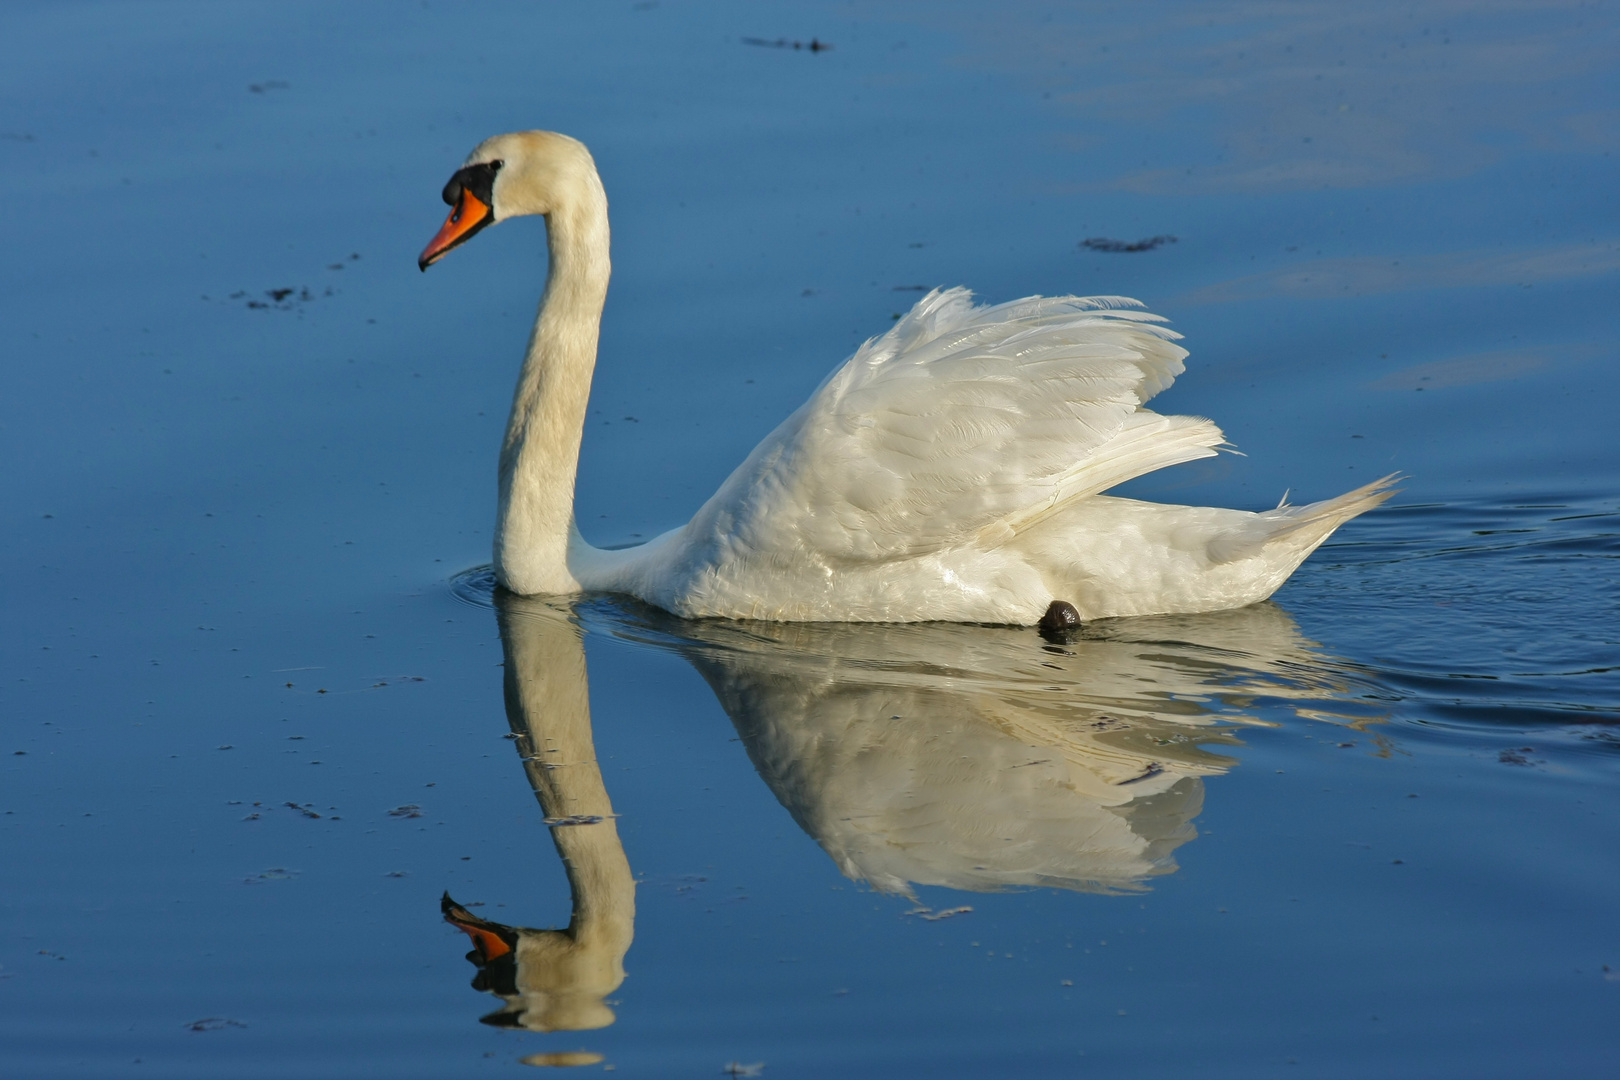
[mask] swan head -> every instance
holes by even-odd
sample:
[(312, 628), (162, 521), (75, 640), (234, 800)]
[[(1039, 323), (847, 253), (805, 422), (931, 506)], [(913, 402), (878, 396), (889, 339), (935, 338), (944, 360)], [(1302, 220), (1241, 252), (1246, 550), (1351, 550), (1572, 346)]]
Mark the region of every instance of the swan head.
[(524, 215), (549, 216), (594, 196), (604, 199), (593, 159), (583, 143), (563, 134), (538, 130), (497, 135), (479, 144), (445, 186), (441, 197), (452, 207), (449, 217), (418, 258), (421, 271), (492, 223)]

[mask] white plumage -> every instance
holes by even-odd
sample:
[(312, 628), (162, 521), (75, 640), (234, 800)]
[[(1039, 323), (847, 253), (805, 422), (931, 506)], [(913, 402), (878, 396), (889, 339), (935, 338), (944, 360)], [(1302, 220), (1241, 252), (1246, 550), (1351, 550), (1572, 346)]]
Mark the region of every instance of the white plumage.
[(503, 449), (495, 566), (501, 584), (523, 594), (602, 590), (629, 593), (680, 615), (821, 621), (957, 621), (1034, 624), (1054, 600), (1071, 602), (1083, 618), (1226, 609), (1264, 600), (1341, 523), (1388, 498), (1389, 477), (1327, 502), (1260, 513), (1151, 504), (1099, 494), (1145, 472), (1215, 454), (1223, 433), (1207, 419), (1157, 415), (1143, 406), (1184, 370), (1178, 336), (1126, 298), (1034, 297), (994, 306), (974, 306), (966, 289), (937, 290), (834, 371), (805, 404), (766, 438), (687, 524), (638, 548), (606, 552), (587, 545), (572, 524), (573, 481), (609, 271), (606, 198), (588, 151), (567, 136), (528, 131), (489, 139), (471, 154), (463, 175), (492, 174), (487, 207), (463, 193), (451, 219), (422, 257), (424, 267), (485, 223), (531, 212), (546, 215), (552, 266)]

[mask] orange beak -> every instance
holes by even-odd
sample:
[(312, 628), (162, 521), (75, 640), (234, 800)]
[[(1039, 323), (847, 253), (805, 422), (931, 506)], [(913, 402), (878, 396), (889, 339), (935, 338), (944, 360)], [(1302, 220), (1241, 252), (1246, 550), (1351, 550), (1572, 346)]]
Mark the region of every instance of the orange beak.
[(493, 221), (492, 209), (463, 186), (456, 204), (444, 224), (420, 255), (418, 261), (419, 269), (423, 271), (453, 248), (464, 242), (479, 230)]

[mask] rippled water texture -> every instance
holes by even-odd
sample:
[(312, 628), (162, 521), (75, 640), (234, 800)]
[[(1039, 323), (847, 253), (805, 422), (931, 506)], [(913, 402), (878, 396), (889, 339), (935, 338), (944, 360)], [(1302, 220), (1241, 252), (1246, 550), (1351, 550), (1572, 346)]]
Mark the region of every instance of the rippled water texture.
[[(559, 1066), (645, 1076), (1607, 1076), (1620, 1052), (1620, 444), (1615, 441), (1620, 18), (1596, 4), (695, 5), (681, 2), (422, 4), (9, 4), (0, 13), (0, 166), (8, 181), (0, 326), (6, 535), (0, 742), (0, 1070), (6, 1077), (450, 1077)], [(487, 574), (496, 447), (545, 263), (540, 221), (488, 230), (423, 277), (413, 259), (443, 218), (440, 186), (484, 135), (538, 125), (577, 134), (594, 149), (612, 202), (615, 269), (579, 483), (579, 524), (597, 544), (628, 545), (680, 522), (836, 362), (934, 285), (967, 285), (994, 302), (1032, 293), (1132, 294), (1171, 319), (1193, 355), (1162, 408), (1213, 417), (1241, 451), (1133, 482), (1134, 497), (1255, 508), (1330, 496), (1394, 470), (1407, 476), (1394, 503), (1345, 527), (1267, 604), (1219, 615), (1098, 622), (1061, 641), (1002, 627), (689, 623), (607, 596), (568, 604), (492, 596)]]

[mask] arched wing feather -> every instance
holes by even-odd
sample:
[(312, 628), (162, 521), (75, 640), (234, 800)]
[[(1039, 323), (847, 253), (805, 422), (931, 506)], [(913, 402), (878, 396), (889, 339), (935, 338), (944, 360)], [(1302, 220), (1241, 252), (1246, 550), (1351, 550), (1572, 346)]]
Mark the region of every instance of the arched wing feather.
[[(910, 557), (1013, 529), (1070, 500), (1171, 462), (1164, 453), (1142, 455), (1146, 420), (1193, 434), (1192, 446), (1169, 455), (1174, 461), (1208, 455), (1221, 434), (1209, 422), (1156, 416), (1140, 408), (1184, 370), (1178, 336), (1133, 300), (1119, 298), (1033, 297), (993, 306), (973, 306), (968, 289), (932, 291), (888, 332), (865, 343), (739, 467), (692, 521), (693, 540), (710, 540), (717, 556), (802, 562), (809, 555), (828, 565)], [(1131, 446), (1144, 468), (1096, 469), (1112, 443)], [(1080, 482), (1088, 469), (1098, 474), (1100, 485)]]

